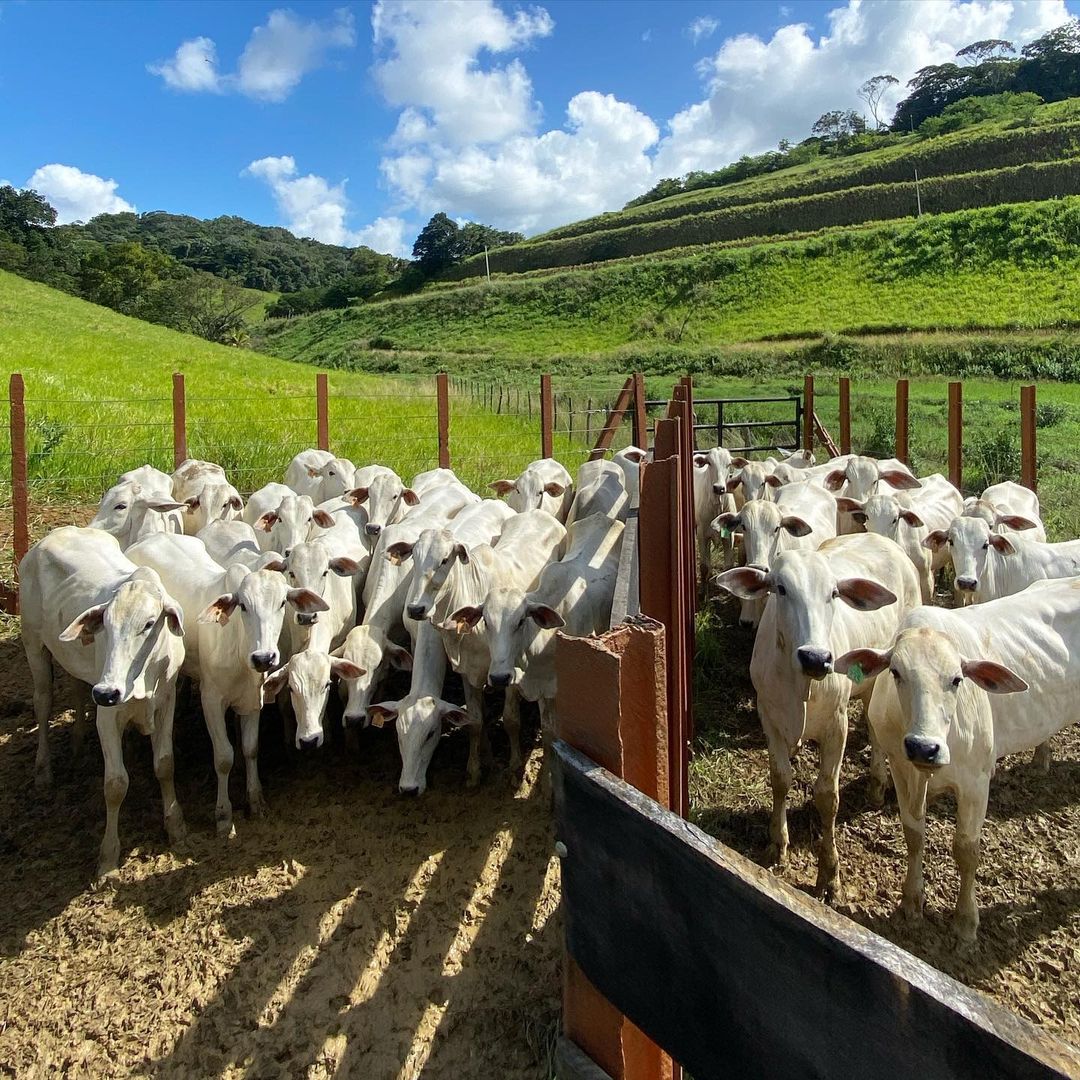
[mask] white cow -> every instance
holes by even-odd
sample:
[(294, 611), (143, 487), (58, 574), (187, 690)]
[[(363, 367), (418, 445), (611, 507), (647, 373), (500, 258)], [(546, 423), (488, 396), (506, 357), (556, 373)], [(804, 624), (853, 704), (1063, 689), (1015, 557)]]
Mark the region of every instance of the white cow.
[[(491, 654), (489, 684), (497, 688), (516, 686), (521, 697), (540, 704), (542, 730), (546, 741), (553, 729), (557, 683), (555, 667), (555, 629), (562, 628), (564, 633), (579, 638), (608, 630), (617, 577), (624, 524), (601, 513), (574, 522), (567, 530), (565, 555), (557, 562), (547, 564), (531, 591), (516, 583), (492, 589), (481, 606)], [(517, 709), (510, 717), (503, 713), (511, 745), (511, 768), (518, 772), (522, 767)]]
[(223, 568), (238, 562), (252, 569), (275, 563), (280, 557), (274, 552), (261, 551), (255, 531), (243, 521), (229, 521), (217, 520), (211, 522), (198, 533), (196, 538), (202, 541), (209, 556)]
[(726, 492), (737, 497), (746, 502), (762, 499), (772, 499), (782, 484), (782, 480), (773, 473), (776, 463), (772, 458), (762, 461), (747, 461), (737, 458), (745, 463), (733, 470), (726, 483)]
[(348, 632), (356, 625), (358, 606), (354, 577), (366, 569), (368, 560), (366, 549), (358, 550), (358, 543), (350, 547), (340, 547), (322, 537), (309, 541), (303, 541), (293, 546), (285, 558), (285, 576), (290, 588), (308, 591), (324, 600), (325, 606), (318, 610), (296, 610), (287, 623), (291, 654), (306, 650), (328, 653), (342, 645)]
[(326, 450), (310, 448), (299, 452), (292, 460), (286, 471), (285, 484), (293, 493), (310, 497), (315, 501), (323, 501), (318, 497), (322, 484), (322, 468), (333, 459), (333, 454)]
[(256, 533), (264, 533), (268, 538), (268, 542), (260, 538), (258, 543), (266, 550), (274, 551), (286, 556), (296, 544), (306, 541), (323, 528), (328, 529), (335, 526), (335, 518), (322, 507), (316, 507), (310, 497), (290, 494), (282, 499), (276, 509), (265, 512), (251, 524)]
[(627, 446), (612, 455), (612, 461), (623, 471), (625, 487), (632, 501), (638, 495), (640, 487), (640, 465), (650, 459), (650, 454), (646, 451), (635, 446)]
[(623, 471), (617, 464), (601, 459), (584, 462), (577, 473), (574, 499), (566, 519), (567, 529), (576, 521), (599, 513), (615, 520), (624, 520), (630, 504), (630, 498), (626, 488)]
[(376, 474), (368, 485), (355, 487), (346, 493), (345, 497), (356, 507), (363, 506), (369, 517), (364, 529), (368, 536), (375, 538), (387, 526), (401, 520), (410, 508), (418, 505), (421, 499), (411, 488), (407, 488), (397, 474), (388, 471)]
[[(777, 556), (769, 573), (745, 566), (722, 573), (717, 582), (744, 600), (770, 595), (757, 634), (750, 668), (760, 718), (768, 742), (773, 800), (769, 853), (772, 860), (783, 861), (788, 847), (786, 800), (792, 777), (791, 759), (802, 741), (814, 741), (819, 746), (819, 770), (813, 797), (824, 828), (818, 859), (817, 887), (824, 897), (835, 895), (840, 877), (834, 830), (839, 800), (839, 776), (848, 730), (847, 710), (850, 697), (867, 699), (873, 680), (855, 684), (834, 672), (834, 657), (859, 647), (884, 647), (890, 643), (903, 616), (920, 601), (915, 569), (894, 542), (873, 534), (858, 534), (832, 538), (815, 551), (785, 551)], [(885, 764), (873, 747), (871, 800), (880, 803), (884, 793)]]
[(293, 497), (297, 494), (288, 485), (270, 482), (255, 491), (249, 496), (240, 519), (257, 531), (257, 539), (262, 550), (270, 550), (270, 535), (260, 527), (259, 522), (263, 515), (275, 512), (284, 499)]
[(123, 555), (115, 539), (100, 530), (66, 527), (54, 530), (28, 552), (19, 567), (23, 643), (34, 682), (34, 714), (38, 725), (37, 782), (44, 785), (52, 781), (47, 737), (52, 704), (53, 659), (73, 677), (93, 686), (92, 696), (97, 708), (96, 724), (104, 758), (104, 794), (108, 819), (99, 854), (98, 876), (116, 870), (119, 860), (118, 814), (129, 784), (123, 759), (122, 736), (129, 723), (151, 738), (155, 771), (162, 793), (165, 825), (171, 842), (179, 842), (185, 833), (184, 818), (175, 794), (172, 738), (176, 679), (184, 658), (184, 622), (181, 608), (154, 571), (140, 568)]
[(362, 669), (348, 660), (339, 658), (317, 650), (309, 649), (293, 654), (285, 665), (267, 677), (264, 687), (265, 698), (276, 697), (288, 686), (293, 713), (296, 721), (295, 745), (298, 750), (308, 747), (321, 748), (325, 739), (325, 716), (333, 678), (336, 677), (344, 682), (359, 679), (364, 673)]
[(941, 474), (921, 478), (922, 487), (907, 496), (907, 505), (902, 505), (896, 495), (880, 493), (861, 501), (842, 496), (835, 501), (839, 511), (850, 513), (855, 522), (865, 525), (867, 530), (890, 538), (901, 546), (911, 561), (919, 577), (923, 603), (931, 604), (934, 594), (934, 573), (947, 562), (947, 548), (941, 547), (932, 552), (922, 543), (931, 532), (946, 529), (962, 510), (964, 501), (958, 490)]
[(695, 455), (692, 478), (695, 520), (695, 534), (698, 557), (698, 577), (703, 591), (707, 588), (712, 565), (712, 545), (718, 540), (722, 549), (724, 569), (729, 568), (735, 563), (734, 541), (730, 536), (718, 538), (711, 528), (711, 523), (719, 514), (737, 511), (736, 496), (727, 492), (727, 483), (733, 473), (738, 471), (747, 461), (743, 458), (734, 458), (725, 447), (715, 447)]
[(90, 527), (104, 531), (115, 537), (122, 548), (126, 548), (143, 536), (156, 532), (168, 532), (179, 533), (183, 531), (182, 512), (186, 504), (174, 500), (169, 491), (162, 493), (155, 488), (147, 488), (138, 480), (130, 478), (134, 474), (125, 474), (101, 499), (97, 513), (89, 523)]
[(226, 709), (232, 708), (240, 717), (249, 809), (256, 816), (266, 810), (257, 765), (260, 708), (269, 700), (264, 687), (266, 674), (278, 666), (280, 660), (279, 643), (287, 603), (300, 612), (327, 611), (325, 600), (307, 589), (289, 588), (281, 572), (268, 569), (252, 571), (239, 563), (225, 569), (213, 561), (197, 538), (159, 534), (140, 540), (127, 554), (134, 563), (152, 567), (180, 604), (189, 627), (183, 671), (199, 682), (203, 715), (212, 741), (218, 784), (216, 818), (218, 833), (227, 837), (233, 833), (232, 808), (227, 785), (234, 757), (225, 722)]
[(868, 720), (892, 770), (908, 852), (908, 864), (901, 907), (910, 917), (919, 915), (923, 906), (922, 864), (925, 841), (927, 800), (945, 790), (956, 793), (957, 821), (953, 852), (961, 877), (953, 926), (962, 942), (974, 941), (979, 921), (975, 890), (981, 828), (986, 814), (989, 785), (998, 758), (1044, 744), (1056, 732), (1080, 719), (1080, 579), (1044, 581), (1017, 595), (959, 610), (922, 607), (908, 614), (892, 647), (881, 650), (860, 649), (838, 659), (836, 669), (869, 677), (889, 669), (877, 681), (868, 709)]
[[(757, 500), (745, 503), (739, 512), (724, 512), (711, 523), (714, 534), (726, 539), (736, 532), (742, 533), (746, 565), (768, 572), (779, 552), (795, 549), (812, 550), (836, 535), (836, 499), (828, 492), (812, 484), (785, 485), (777, 492), (775, 501)], [(756, 628), (764, 611), (765, 602), (763, 598), (742, 601), (739, 625)]]
[[(542, 570), (565, 540), (566, 530), (553, 516), (542, 510), (526, 510), (507, 520), (494, 547), (488, 544), (468, 545), (448, 530), (427, 530), (421, 534), (413, 550), (414, 572), (405, 609), (414, 620), (430, 619), (440, 632), (450, 664), (461, 674), (465, 689), (470, 739), (468, 786), (477, 786), (480, 776), (480, 754), (485, 734), (483, 727), (483, 689), (488, 679), (490, 660), (487, 629), (478, 626), (482, 618), (484, 601), (493, 589), (518, 585), (527, 590), (533, 588)], [(511, 701), (511, 714), (517, 704)], [(517, 692), (510, 687), (508, 696)]]
[(243, 501), (235, 487), (230, 484), (223, 469), (215, 463), (188, 458), (172, 475), (172, 493), (175, 500), (185, 504), (183, 523), (185, 534), (193, 536), (214, 519), (233, 520), (239, 517), (243, 509)]
[(499, 480), (488, 485), (500, 496), (505, 496), (510, 507), (518, 513), (532, 509), (542, 509), (553, 515), (561, 522), (565, 522), (573, 501), (573, 481), (568, 471), (554, 459), (547, 458), (537, 460), (529, 464), (515, 480)]

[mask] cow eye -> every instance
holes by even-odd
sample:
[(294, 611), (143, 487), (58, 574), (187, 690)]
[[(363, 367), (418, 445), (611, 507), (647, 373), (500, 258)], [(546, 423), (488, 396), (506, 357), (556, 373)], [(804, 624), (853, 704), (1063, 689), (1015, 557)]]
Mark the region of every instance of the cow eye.
[(840, 594), (838, 588), (834, 587), (834, 588), (831, 594), (832, 599), (838, 598)]
[(280, 608), (283, 609), (286, 607), (286, 601), (282, 601)]
[(982, 550), (988, 550), (989, 546), (989, 542), (987, 540), (982, 546)]
[(290, 579), (291, 579), (295, 580), (296, 576), (294, 572), (290, 570), (289, 575)]
[(155, 624), (156, 620), (154, 619), (149, 619), (143, 628), (143, 632), (147, 632), (152, 629)]
[(323, 572), (321, 576), (324, 578), (328, 577), (329, 570)]
[(963, 680), (963, 675), (956, 675), (952, 680), (951, 684), (954, 689), (958, 688), (961, 684)]
[(329, 690), (332, 686), (332, 682), (328, 681), (326, 684), (324, 689)]
[(116, 504), (116, 505), (113, 509), (119, 511), (127, 509), (127, 504)]
[(777, 586), (777, 591), (780, 596), (786, 596), (787, 592), (786, 587), (782, 584)]
[(893, 677), (893, 679), (897, 682), (901, 681), (901, 677), (899, 672), (892, 668), (890, 672)]
[(247, 611), (246, 605), (242, 602), (241, 603), (240, 601), (239, 606), (241, 612), (246, 613)]
[(329, 471), (328, 476), (332, 477), (336, 475), (333, 470)]

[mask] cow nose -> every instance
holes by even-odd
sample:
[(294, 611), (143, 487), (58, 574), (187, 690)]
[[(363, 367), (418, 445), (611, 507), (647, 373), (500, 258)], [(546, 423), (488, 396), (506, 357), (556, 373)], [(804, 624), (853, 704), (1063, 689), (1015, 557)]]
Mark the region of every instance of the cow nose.
[(751, 619), (745, 619), (739, 618), (739, 624), (740, 628), (747, 629), (751, 629), (755, 627), (755, 622)]
[(371, 536), (377, 536), (381, 531), (381, 525), (373, 523), (369, 523), (365, 525), (365, 532)]
[(297, 613), (297, 623), (302, 626), (310, 626), (316, 623), (318, 618), (318, 613)]
[(510, 685), (512, 676), (511, 673), (491, 673), (489, 676), (489, 682), (492, 687), (497, 688), (504, 688)]
[(350, 714), (346, 713), (342, 717), (344, 729), (351, 729), (359, 727), (367, 727), (369, 724), (366, 714)]
[(283, 552), (283, 556), (287, 559), (290, 556), (292, 549), (291, 547), (286, 547)]
[(974, 591), (978, 582), (975, 578), (967, 577), (957, 577), (955, 583), (958, 589), (965, 591)]
[(726, 485), (718, 483), (714, 483), (712, 488), (714, 495), (722, 495), (726, 493)]
[(419, 621), (424, 618), (426, 613), (426, 607), (422, 604), (409, 604), (406, 609), (409, 617)]
[(276, 652), (271, 651), (257, 651), (250, 654), (251, 667), (258, 672), (264, 673), (268, 671), (275, 665), (277, 658)]
[(419, 795), (419, 786), (409, 786), (399, 785), (399, 794), (406, 796), (415, 797)]
[(941, 752), (941, 743), (937, 740), (915, 735), (906, 735), (903, 741), (905, 753), (911, 763), (925, 765), (935, 765), (940, 763), (938, 759)]
[(99, 684), (93, 687), (92, 692), (92, 696), (95, 703), (100, 706), (109, 707), (116, 706), (119, 702), (121, 697), (121, 693), (120, 689)]
[(299, 738), (298, 741), (301, 749), (316, 749), (320, 747), (322, 741), (318, 734), (309, 738)]
[(830, 651), (814, 648), (804, 647), (797, 650), (797, 658), (804, 673), (813, 678), (822, 678), (831, 673), (833, 657)]

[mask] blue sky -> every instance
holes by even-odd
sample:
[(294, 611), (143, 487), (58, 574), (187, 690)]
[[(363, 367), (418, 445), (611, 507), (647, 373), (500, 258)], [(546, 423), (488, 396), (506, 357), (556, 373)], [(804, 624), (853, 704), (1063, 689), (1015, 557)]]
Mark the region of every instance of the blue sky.
[(205, 217), (234, 214), (334, 243), (362, 243), (403, 254), (433, 211), (531, 233), (621, 205), (662, 177), (708, 168), (806, 135), (813, 120), (828, 108), (861, 107), (854, 90), (866, 77), (886, 71), (906, 81), (919, 66), (951, 59), (957, 48), (981, 37), (1007, 37), (1020, 45), (1069, 17), (1066, 0), (790, 0), (786, 3), (591, 0), (514, 4), (490, 0), (381, 0), (377, 3), (125, 2), (1, 0), (0, 5), (0, 93), (9, 104), (0, 133), (0, 179), (41, 189), (69, 221), (116, 209), (165, 210)]

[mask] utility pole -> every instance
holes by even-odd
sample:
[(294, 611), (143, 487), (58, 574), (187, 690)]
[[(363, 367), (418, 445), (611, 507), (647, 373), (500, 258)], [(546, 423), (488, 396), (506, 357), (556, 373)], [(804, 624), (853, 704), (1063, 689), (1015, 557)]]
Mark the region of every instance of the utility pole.
[(921, 197), (918, 173), (917, 168), (914, 168), (914, 173), (917, 201), (917, 216), (921, 218), (922, 211), (921, 204)]
[(488, 255), (488, 248), (486, 244), (484, 246), (486, 273), (487, 280), (490, 284), (490, 267)]

